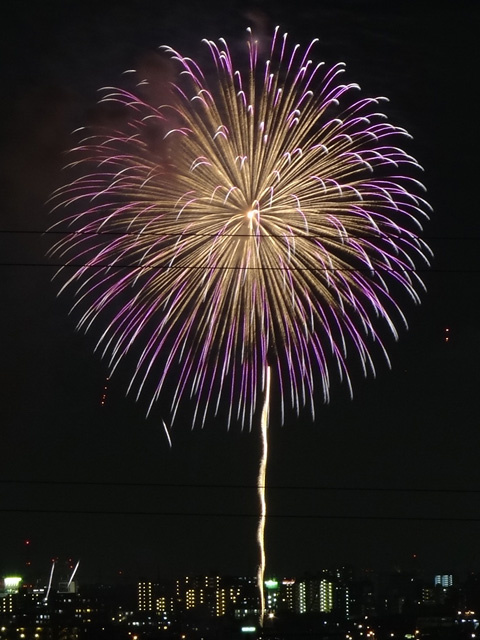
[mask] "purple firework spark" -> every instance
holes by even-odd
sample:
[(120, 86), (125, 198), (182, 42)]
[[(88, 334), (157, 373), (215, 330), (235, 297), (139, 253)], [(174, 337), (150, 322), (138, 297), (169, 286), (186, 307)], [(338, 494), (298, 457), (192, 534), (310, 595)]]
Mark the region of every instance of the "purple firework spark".
[(228, 419), (251, 427), (269, 361), (279, 380), (282, 402), (298, 411), (305, 404), (313, 412), (316, 386), (328, 402), (332, 367), (351, 388), (346, 355), (357, 357), (365, 373), (375, 372), (370, 345), (375, 341), (387, 356), (378, 331), (385, 324), (396, 339), (398, 323), (407, 324), (396, 298), (402, 290), (416, 303), (423, 286), (415, 265), (428, 263), (429, 249), (419, 236), (429, 206), (421, 196), (423, 185), (412, 176), (420, 165), (397, 145), (408, 132), (389, 123), (378, 107), (383, 98), (363, 98), (357, 84), (341, 84), (343, 63), (329, 68), (310, 59), (315, 42), (304, 48), (288, 45), (287, 36), (275, 31), (267, 60), (251, 35), (244, 56), (235, 62), (225, 41), (205, 41), (210, 57), (203, 67), (169, 47), (163, 48), (180, 71), (158, 106), (124, 89), (106, 89), (102, 101), (121, 108), (125, 117), (121, 126), (92, 131), (75, 147), (73, 166), (80, 167), (81, 176), (55, 193), (56, 206), (69, 211), (57, 224), (62, 229), (68, 221), (70, 231), (54, 246), (52, 253), (63, 260), (66, 277), (62, 289), (74, 289), (80, 329), (101, 328), (98, 346), (114, 371), (127, 356), (134, 359), (130, 388), (149, 394), (149, 412), (169, 379), (177, 382), (172, 402), (172, 421), (182, 398), (189, 394), (195, 402), (194, 422), (204, 423), (209, 411), (216, 412), (224, 399), (230, 408)]

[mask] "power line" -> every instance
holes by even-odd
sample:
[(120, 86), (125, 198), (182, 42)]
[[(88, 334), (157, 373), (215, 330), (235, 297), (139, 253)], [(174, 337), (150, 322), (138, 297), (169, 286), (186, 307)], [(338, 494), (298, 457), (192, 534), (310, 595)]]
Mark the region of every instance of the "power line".
[[(124, 487), (155, 488), (172, 488), (213, 489), (257, 489), (258, 485), (248, 484), (243, 485), (235, 484), (216, 484), (168, 483), (134, 482), (88, 481), (22, 480), (10, 479), (0, 480), (0, 484), (36, 485), (94, 487)], [(375, 487), (351, 487), (339, 486), (333, 487), (317, 485), (268, 485), (264, 488), (271, 490), (318, 491), (347, 492), (372, 492), (395, 493), (462, 494), (480, 494), (480, 489), (424, 488), (397, 488)]]
[[(106, 231), (100, 230), (96, 231), (76, 230), (58, 230), (52, 229), (40, 230), (32, 229), (28, 230), (22, 229), (0, 229), (0, 234), (25, 235), (68, 235), (101, 236), (130, 236), (137, 237), (141, 235), (165, 237), (212, 237), (217, 238), (219, 234), (210, 234), (195, 232), (184, 232), (172, 233), (146, 230), (136, 231), (118, 231), (110, 230)], [(338, 239), (353, 238), (357, 239), (365, 237), (354, 233), (349, 232), (344, 236), (340, 233), (329, 236), (311, 233), (298, 235), (276, 234), (267, 234), (258, 236), (262, 238), (285, 238), (290, 239), (297, 238), (317, 238)], [(439, 240), (454, 241), (480, 241), (480, 236), (419, 236), (412, 234), (413, 238), (423, 241)], [(251, 234), (246, 234), (234, 233), (236, 234), (224, 233), (220, 237), (251, 237)], [(382, 237), (382, 234), (376, 234), (372, 232), (368, 237)], [(401, 234), (397, 236), (388, 236), (402, 238)]]
[[(156, 511), (99, 510), (85, 509), (18, 509), (0, 508), (1, 513), (17, 514), (80, 515), (123, 516), (177, 517), (214, 518), (251, 518), (258, 519), (259, 513), (201, 512), (178, 512)], [(357, 515), (304, 514), (267, 514), (267, 519), (286, 519), (339, 520), (385, 521), (438, 522), (456, 522), (473, 523), (480, 522), (480, 517), (438, 516), (381, 516)]]

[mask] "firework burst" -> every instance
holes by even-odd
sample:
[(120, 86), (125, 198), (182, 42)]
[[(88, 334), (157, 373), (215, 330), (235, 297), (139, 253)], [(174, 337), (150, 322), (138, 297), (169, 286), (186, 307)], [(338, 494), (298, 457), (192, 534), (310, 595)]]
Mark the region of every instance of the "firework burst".
[(70, 231), (53, 247), (53, 254), (65, 264), (63, 289), (73, 289), (80, 328), (99, 330), (98, 346), (113, 372), (128, 355), (136, 353), (130, 388), (148, 394), (149, 411), (172, 376), (177, 386), (172, 398), (172, 421), (182, 398), (190, 395), (196, 404), (194, 422), (201, 424), (223, 404), (228, 405), (228, 424), (235, 420), (250, 428), (265, 386), (268, 362), (280, 386), (281, 402), (298, 411), (304, 405), (313, 412), (317, 388), (327, 402), (333, 370), (351, 387), (346, 357), (359, 360), (365, 374), (375, 371), (370, 346), (375, 342), (386, 355), (380, 335), (385, 325), (396, 338), (398, 324), (406, 324), (396, 296), (402, 290), (416, 303), (423, 285), (415, 269), (428, 263), (429, 249), (419, 237), (428, 206), (422, 197), (423, 187), (414, 176), (419, 164), (398, 146), (408, 133), (390, 124), (378, 109), (383, 98), (363, 98), (356, 84), (342, 84), (342, 63), (330, 68), (311, 59), (315, 42), (304, 48), (293, 46), (276, 30), (267, 56), (262, 56), (256, 40), (250, 35), (244, 57), (234, 61), (226, 42), (205, 41), (210, 56), (202, 66), (168, 47), (163, 48), (179, 71), (161, 105), (151, 105), (136, 92), (107, 88), (101, 102), (119, 104), (126, 117), (117, 130), (87, 132), (74, 151), (73, 166), (80, 166), (80, 177), (55, 193), (56, 206), (68, 211), (56, 225), (63, 229), (68, 221)]

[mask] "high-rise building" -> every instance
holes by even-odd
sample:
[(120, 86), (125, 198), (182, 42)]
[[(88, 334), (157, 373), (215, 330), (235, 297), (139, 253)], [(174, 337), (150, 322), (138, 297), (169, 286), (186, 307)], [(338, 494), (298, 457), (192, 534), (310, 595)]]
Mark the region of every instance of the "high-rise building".
[(156, 598), (155, 603), (156, 612), (160, 615), (165, 614), (171, 614), (174, 612), (174, 608), (173, 597), (166, 595), (161, 595)]
[(7, 594), (2, 597), (0, 597), (0, 613), (12, 613), (14, 609), (14, 595), (12, 594)]
[(220, 577), (215, 575), (209, 576), (188, 576), (182, 579), (177, 580), (176, 590), (177, 594), (177, 601), (182, 609), (187, 610), (202, 607), (206, 608), (212, 616), (219, 615), (218, 611), (223, 609), (222, 599), (218, 594), (220, 587)]
[(278, 603), (280, 592), (280, 585), (277, 579), (269, 579), (264, 582), (265, 596), (265, 608), (267, 614), (273, 614), (277, 611)]
[(258, 585), (256, 577), (237, 577), (232, 583), (238, 590), (234, 606), (234, 612), (235, 618), (239, 619), (258, 618), (260, 612), (259, 595)]
[(295, 613), (302, 613), (315, 612), (326, 613), (330, 613), (333, 608), (333, 594), (334, 586), (332, 581), (326, 578), (307, 578), (301, 580), (295, 584)]
[(350, 593), (349, 586), (342, 584), (335, 584), (333, 592), (333, 611), (345, 619), (350, 619)]
[(434, 585), (436, 586), (440, 586), (444, 588), (447, 588), (453, 586), (453, 575), (451, 574), (436, 574), (434, 580)]
[(152, 612), (154, 609), (153, 588), (153, 584), (148, 581), (142, 581), (138, 583), (138, 611), (147, 612)]
[(291, 579), (284, 578), (281, 582), (279, 599), (278, 606), (278, 611), (294, 611), (295, 593), (295, 579), (291, 578)]
[(322, 613), (330, 613), (333, 608), (333, 589), (334, 585), (330, 580), (322, 579), (319, 586), (319, 611)]

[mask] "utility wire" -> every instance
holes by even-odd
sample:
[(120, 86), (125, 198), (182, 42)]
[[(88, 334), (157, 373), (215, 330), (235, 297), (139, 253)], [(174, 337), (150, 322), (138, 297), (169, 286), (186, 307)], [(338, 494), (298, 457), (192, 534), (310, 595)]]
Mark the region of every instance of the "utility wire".
[[(0, 484), (37, 485), (95, 487), (128, 487), (151, 488), (224, 489), (239, 489), (256, 490), (259, 486), (247, 484), (243, 485), (233, 484), (210, 484), (131, 482), (89, 481), (63, 481), (0, 479)], [(267, 490), (321, 491), (346, 492), (372, 492), (395, 493), (424, 493), (447, 494), (480, 494), (480, 489), (422, 488), (396, 488), (374, 487), (336, 487), (304, 485), (266, 485)]]
[[(26, 514), (85, 515), (120, 516), (137, 516), (215, 518), (253, 518), (258, 519), (259, 513), (182, 512), (150, 511), (137, 510), (139, 511), (115, 510), (107, 511), (103, 510), (81, 509), (17, 509), (0, 508), (0, 513), (18, 514), (22, 513)], [(333, 520), (393, 521), (430, 522), (458, 522), (471, 523), (480, 522), (480, 517), (438, 516), (371, 516), (367, 515), (295, 514), (274, 514), (270, 513), (265, 516), (269, 519), (292, 519)]]
[[(116, 231), (110, 230), (106, 231), (62, 230), (49, 229), (45, 230), (28, 230), (0, 229), (0, 234), (25, 235), (74, 235), (97, 236), (130, 236), (137, 237), (141, 235), (165, 237), (213, 237), (217, 238), (219, 234), (210, 234), (195, 232), (184, 232), (172, 233), (146, 230), (134, 231)], [(317, 238), (338, 239), (353, 238), (357, 239), (365, 237), (354, 233), (348, 232), (344, 237), (341, 233), (334, 235), (326, 236), (323, 234), (314, 234), (312, 233), (295, 235), (279, 234), (263, 234), (258, 237), (263, 238)], [(452, 241), (480, 241), (480, 236), (414, 236), (414, 238), (421, 241), (441, 240)], [(224, 233), (220, 237), (251, 237), (251, 234), (229, 233)], [(372, 233), (367, 237), (382, 237), (382, 235)], [(402, 238), (401, 234), (397, 236), (388, 236)]]

